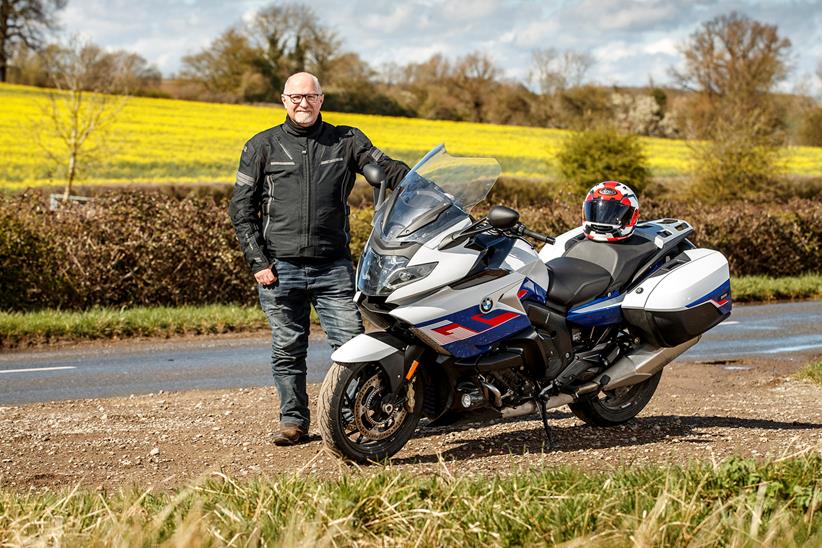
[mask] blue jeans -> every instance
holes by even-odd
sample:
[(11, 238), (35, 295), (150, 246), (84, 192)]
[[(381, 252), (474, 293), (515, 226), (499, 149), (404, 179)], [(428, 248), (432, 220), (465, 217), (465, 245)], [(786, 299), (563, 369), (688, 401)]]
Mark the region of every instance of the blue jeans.
[(261, 306), (267, 317), (272, 330), (272, 356), (271, 360), (274, 382), (280, 397), (280, 426), (299, 426), (307, 432), (310, 422), (310, 416), (306, 386), (306, 361), (309, 333), (309, 320), (310, 306), (314, 305), (331, 346), (335, 349), (363, 331), (362, 322), (358, 308), (353, 301), (354, 289), (354, 276), (352, 262), (347, 259), (323, 261), (294, 261), (277, 259), (275, 267), (279, 282), (272, 287), (258, 286)]

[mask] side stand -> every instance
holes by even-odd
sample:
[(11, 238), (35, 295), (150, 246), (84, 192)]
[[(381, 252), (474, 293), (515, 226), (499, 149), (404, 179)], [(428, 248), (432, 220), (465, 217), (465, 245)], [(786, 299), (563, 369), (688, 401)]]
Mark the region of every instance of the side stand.
[(556, 447), (551, 429), (548, 423), (548, 419), (545, 401), (542, 397), (537, 397), (536, 399), (539, 407), (542, 420), (544, 428), (548, 442), (548, 447), (549, 451), (553, 451)]

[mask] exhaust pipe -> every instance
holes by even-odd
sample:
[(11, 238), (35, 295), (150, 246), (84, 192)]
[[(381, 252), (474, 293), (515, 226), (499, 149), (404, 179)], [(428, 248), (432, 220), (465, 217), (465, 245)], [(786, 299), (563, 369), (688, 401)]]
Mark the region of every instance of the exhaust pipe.
[[(500, 411), (502, 418), (510, 418), (533, 414), (537, 412), (538, 408), (536, 402), (532, 401), (527, 402), (515, 407), (504, 408)], [(546, 402), (546, 409), (551, 409), (559, 407), (575, 401), (574, 395), (566, 394), (559, 394), (549, 398)]]
[(594, 382), (601, 382), (605, 376), (610, 378), (601, 389), (606, 390), (637, 384), (652, 376), (699, 341), (700, 335), (675, 347), (661, 348), (647, 344), (640, 347), (632, 353), (622, 357), (618, 361), (596, 378)]

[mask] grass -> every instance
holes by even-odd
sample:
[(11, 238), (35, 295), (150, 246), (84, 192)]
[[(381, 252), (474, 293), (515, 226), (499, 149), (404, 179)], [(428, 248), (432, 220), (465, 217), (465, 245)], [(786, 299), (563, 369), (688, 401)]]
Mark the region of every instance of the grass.
[[(0, 349), (69, 341), (129, 338), (134, 337), (169, 337), (183, 335), (202, 335), (261, 331), (269, 327), (259, 306), (217, 305), (173, 307), (138, 307), (126, 309), (96, 308), (86, 311), (45, 310), (32, 312), (0, 312)], [(763, 302), (779, 300), (822, 298), (822, 275), (806, 275), (792, 278), (736, 277), (732, 280), (732, 289), (735, 302)], [(311, 314), (312, 324), (320, 324), (313, 308)]]
[(796, 378), (810, 381), (821, 386), (822, 386), (822, 360), (818, 361), (810, 362), (807, 364), (799, 371), (795, 374)]
[(634, 467), (606, 473), (564, 468), (532, 469), (494, 477), (455, 477), (448, 466), (428, 475), (413, 475), (386, 468), (365, 474), (344, 470), (340, 480), (322, 480), (296, 474), (242, 481), (219, 475), (167, 494), (136, 488), (113, 493), (77, 490), (16, 493), (0, 489), (0, 541), (1, 545), (234, 546), (260, 545), (287, 546), (514, 546), (568, 543), (572, 546), (758, 546), (818, 546), (822, 540), (822, 455), (809, 453), (792, 458), (767, 462), (733, 459), (715, 465), (695, 464), (685, 467)]
[(167, 337), (181, 335), (197, 335), (252, 331), (266, 328), (268, 324), (260, 307), (248, 307), (233, 305), (207, 305), (203, 306), (164, 307), (138, 307), (126, 309), (96, 308), (86, 311), (71, 311), (49, 310), (30, 312), (0, 312), (0, 348), (57, 342), (63, 340), (80, 340), (111, 339), (135, 337)]
[[(106, 143), (106, 159), (83, 172), (80, 184), (95, 185), (131, 183), (233, 183), (240, 152), (245, 141), (258, 132), (283, 122), (284, 110), (270, 106), (232, 105), (138, 97), (132, 97), (112, 125), (112, 132)], [(326, 112), (323, 118), (336, 125), (349, 125), (361, 128), (375, 144), (391, 155), (412, 164), (435, 145), (445, 143), (451, 153), (459, 155), (490, 156), (498, 158), (505, 176), (538, 179), (555, 177), (554, 157), (568, 131), (554, 129)], [(42, 125), (46, 89), (0, 83), (0, 190), (15, 190), (60, 184), (60, 173), (44, 159), (44, 155), (32, 142), (30, 135), (38, 125)], [(647, 150), (649, 167), (655, 179), (686, 175), (691, 169), (688, 143), (683, 140), (643, 137), (639, 140)], [(789, 174), (806, 177), (822, 177), (822, 147), (792, 147), (785, 150), (786, 168)]]
[(800, 276), (792, 277), (773, 278), (765, 276), (751, 276), (733, 277), (732, 282), (732, 294), (735, 302), (764, 302), (782, 300), (797, 300), (822, 298), (822, 274), (808, 274)]

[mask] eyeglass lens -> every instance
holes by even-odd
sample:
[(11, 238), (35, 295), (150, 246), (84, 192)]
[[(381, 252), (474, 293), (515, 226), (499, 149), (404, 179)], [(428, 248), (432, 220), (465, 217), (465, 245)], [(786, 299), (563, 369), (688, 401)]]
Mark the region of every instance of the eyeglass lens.
[(301, 103), (304, 97), (309, 103), (315, 103), (320, 95), (318, 94), (284, 94), (289, 98), (293, 104), (297, 104)]

